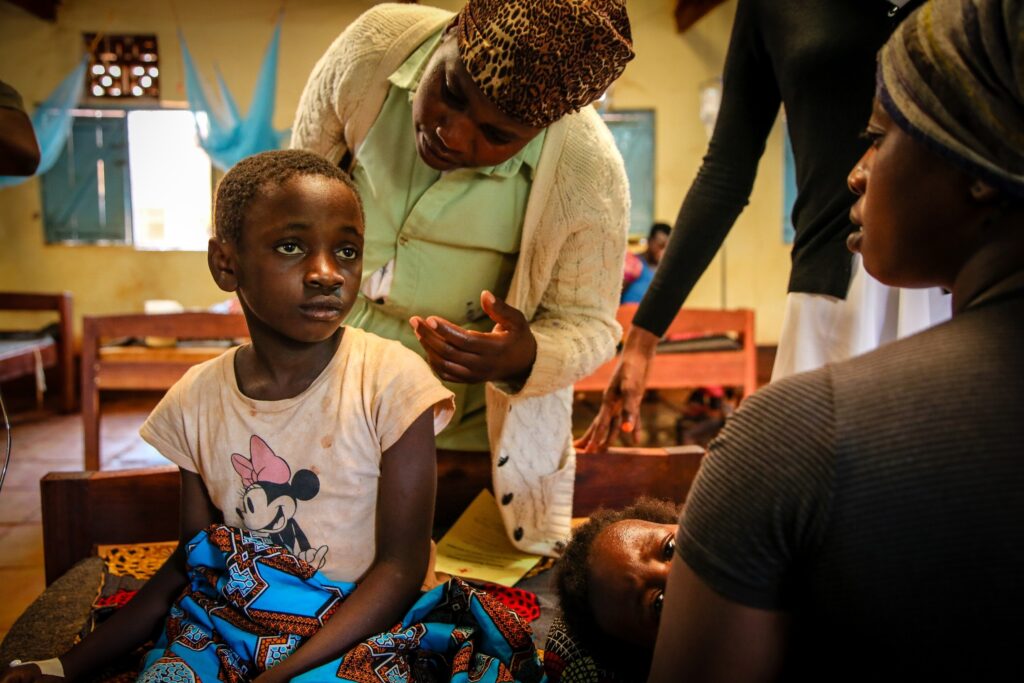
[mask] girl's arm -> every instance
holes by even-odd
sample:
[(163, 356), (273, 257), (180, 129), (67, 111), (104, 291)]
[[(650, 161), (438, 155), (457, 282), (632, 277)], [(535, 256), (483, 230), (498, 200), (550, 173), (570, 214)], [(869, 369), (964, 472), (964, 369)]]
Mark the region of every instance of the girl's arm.
[(126, 654), (155, 634), (162, 625), (171, 605), (186, 583), (185, 562), (185, 545), (199, 531), (220, 519), (220, 513), (214, 506), (199, 475), (182, 469), (179, 526), (179, 545), (173, 554), (127, 605), (102, 624), (96, 631), (61, 658), (67, 678), (72, 680), (122, 655)]
[[(161, 627), (171, 605), (186, 583), (185, 562), (185, 544), (199, 531), (220, 518), (220, 514), (210, 500), (202, 480), (197, 474), (181, 470), (181, 482), (179, 546), (152, 578), (148, 580), (129, 603), (104, 622), (90, 635), (60, 658), (67, 680), (74, 680), (128, 653), (143, 643)], [(14, 676), (20, 669), (36, 667), (32, 666), (12, 668), (0, 681), (40, 680)]]
[(321, 630), (300, 647), (286, 660), (255, 679), (261, 683), (289, 680), (299, 674), (334, 659), (368, 636), (388, 630), (404, 615), (418, 593), (428, 565), (436, 485), (436, 460), (433, 425), (434, 409), (432, 405), (416, 419), (395, 444), (383, 452), (376, 516), (377, 550), (374, 563), (362, 582)]

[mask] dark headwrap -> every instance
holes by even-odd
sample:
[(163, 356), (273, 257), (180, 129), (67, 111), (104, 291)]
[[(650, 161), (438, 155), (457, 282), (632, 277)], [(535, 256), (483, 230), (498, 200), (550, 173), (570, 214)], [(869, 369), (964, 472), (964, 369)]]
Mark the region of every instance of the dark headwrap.
[(456, 17), (459, 55), (475, 84), (503, 112), (519, 122), (536, 127), (546, 127), (568, 113), (576, 111), (596, 100), (623, 71), (627, 62), (634, 57), (629, 21), (623, 0), (470, 0)]
[(973, 175), (1013, 195), (1024, 197), (1024, 3), (1019, 0), (931, 0), (906, 19), (879, 54), (878, 96), (885, 109), (904, 130)]

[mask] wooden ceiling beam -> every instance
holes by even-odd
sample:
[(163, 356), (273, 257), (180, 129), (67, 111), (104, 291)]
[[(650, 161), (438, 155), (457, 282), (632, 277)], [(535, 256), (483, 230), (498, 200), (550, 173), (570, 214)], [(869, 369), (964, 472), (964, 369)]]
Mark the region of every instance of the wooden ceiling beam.
[(676, 6), (675, 15), (677, 31), (681, 33), (685, 31), (711, 10), (725, 1), (723, 0), (678, 0)]
[(50, 22), (55, 22), (57, 18), (57, 8), (61, 0), (6, 0), (11, 4), (23, 9), (33, 15)]

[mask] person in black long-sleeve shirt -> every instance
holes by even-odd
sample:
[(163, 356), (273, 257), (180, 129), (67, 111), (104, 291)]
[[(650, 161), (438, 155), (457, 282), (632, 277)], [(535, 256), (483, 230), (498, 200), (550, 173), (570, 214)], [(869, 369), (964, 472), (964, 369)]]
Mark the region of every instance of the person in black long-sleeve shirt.
[[(870, 112), (875, 80), (875, 54), (904, 16), (924, 1), (847, 0), (813, 1), (739, 0), (725, 67), (721, 108), (704, 162), (682, 205), (665, 256), (637, 312), (599, 415), (576, 447), (589, 451), (601, 450), (619, 431), (634, 431), (649, 364), (657, 342), (717, 252), (749, 198), (766, 141), (782, 104), (785, 108), (795, 159), (798, 196), (792, 213), (795, 231), (786, 315), (773, 379), (861, 353), (895, 337), (897, 314), (901, 292), (884, 287), (868, 275), (845, 247), (852, 228), (848, 214), (854, 199), (846, 184), (847, 173), (868, 145), (859, 135)], [(948, 316), (948, 302), (939, 302), (933, 315), (930, 295), (917, 291), (909, 295), (928, 302), (923, 321), (908, 323), (901, 332), (918, 330)]]

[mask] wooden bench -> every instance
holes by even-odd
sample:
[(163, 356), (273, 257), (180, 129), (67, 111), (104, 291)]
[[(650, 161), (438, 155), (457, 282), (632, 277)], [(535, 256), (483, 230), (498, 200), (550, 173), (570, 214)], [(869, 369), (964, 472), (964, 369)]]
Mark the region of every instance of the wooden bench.
[[(174, 540), (178, 537), (179, 475), (175, 466), (133, 470), (48, 473), (41, 481), (42, 518), (45, 571), (47, 585), (59, 578), (79, 560), (92, 554), (96, 545), (135, 543)], [(703, 452), (700, 447), (686, 446), (664, 449), (615, 448), (605, 453), (578, 456), (573, 513), (577, 517), (590, 515), (598, 507), (623, 507), (643, 494), (683, 502), (697, 472)], [(435, 521), (452, 523), (479, 491), (490, 484), (491, 471), (489, 459), (468, 457), (463, 453), (441, 451), (438, 455), (438, 491)]]
[(178, 340), (236, 340), (249, 336), (245, 321), (241, 314), (225, 314), (206, 312), (143, 314), (85, 317), (83, 321), (81, 394), (84, 444), (85, 470), (100, 470), (100, 392), (104, 390), (167, 390), (192, 366), (215, 357), (227, 350), (226, 346), (173, 347), (117, 346), (102, 347), (103, 341), (112, 339), (156, 337)]
[[(733, 386), (741, 388), (743, 397), (748, 396), (757, 389), (757, 353), (754, 335), (754, 312), (748, 309), (728, 310), (707, 310), (682, 308), (662, 338), (671, 343), (673, 339), (681, 340), (671, 345), (680, 347), (679, 352), (657, 352), (652, 361), (648, 376), (647, 390), (671, 390), (710, 386)], [(576, 392), (604, 392), (619, 360), (615, 357), (601, 366), (592, 374), (573, 385)], [(688, 338), (695, 345), (702, 341), (716, 336), (734, 341), (727, 350), (685, 351)], [(639, 304), (622, 304), (617, 311), (617, 320), (622, 325), (624, 338), (631, 326)]]
[(0, 382), (33, 375), (40, 369), (55, 368), (59, 377), (60, 407), (63, 412), (72, 412), (75, 408), (74, 348), (73, 331), (73, 306), (71, 293), (66, 292), (53, 294), (8, 292), (0, 292), (0, 310), (19, 311), (55, 311), (57, 315), (57, 334), (53, 336), (19, 332), (16, 337), (0, 340)]

